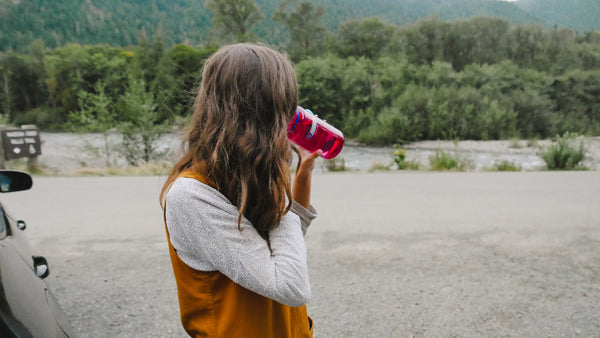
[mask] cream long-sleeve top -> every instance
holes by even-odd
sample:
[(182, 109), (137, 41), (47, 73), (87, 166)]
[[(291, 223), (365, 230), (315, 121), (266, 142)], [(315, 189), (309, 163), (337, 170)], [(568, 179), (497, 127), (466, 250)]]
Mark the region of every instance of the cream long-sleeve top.
[(246, 218), (242, 217), (241, 225), (238, 229), (239, 210), (224, 195), (210, 186), (193, 178), (179, 177), (172, 185), (166, 196), (166, 221), (171, 243), (184, 263), (195, 270), (204, 271), (219, 271), (236, 283), (247, 289), (283, 304), (295, 307), (305, 305), (311, 296), (307, 265), (306, 250), (304, 236), (312, 220), (318, 215), (312, 205), (309, 210), (292, 200), (291, 212), (284, 215), (279, 225), (269, 232), (270, 247)]

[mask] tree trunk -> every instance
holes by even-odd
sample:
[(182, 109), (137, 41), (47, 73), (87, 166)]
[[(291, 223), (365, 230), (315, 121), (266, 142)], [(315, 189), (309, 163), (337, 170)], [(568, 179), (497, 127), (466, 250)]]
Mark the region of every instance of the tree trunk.
[(4, 113), (8, 116), (10, 116), (10, 100), (11, 102), (10, 95), (9, 82), (8, 75), (5, 71), (3, 74), (4, 84), (4, 88), (3, 88), (5, 99), (4, 109)]

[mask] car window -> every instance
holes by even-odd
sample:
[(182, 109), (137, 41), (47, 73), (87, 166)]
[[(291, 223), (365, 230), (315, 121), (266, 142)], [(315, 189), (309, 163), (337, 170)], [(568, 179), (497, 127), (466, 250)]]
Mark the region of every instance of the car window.
[(4, 213), (1, 207), (0, 208), (0, 240), (4, 239), (7, 235), (7, 221), (5, 217)]

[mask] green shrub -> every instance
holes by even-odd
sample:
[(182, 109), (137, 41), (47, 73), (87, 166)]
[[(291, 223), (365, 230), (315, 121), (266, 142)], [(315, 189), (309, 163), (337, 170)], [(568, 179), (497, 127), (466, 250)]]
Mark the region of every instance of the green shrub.
[(31, 110), (17, 114), (13, 117), (12, 124), (16, 126), (27, 124), (32, 124), (45, 131), (56, 129), (60, 129), (61, 124), (63, 124), (66, 113), (64, 113), (60, 108), (38, 107)]
[(456, 157), (445, 152), (441, 150), (436, 150), (435, 155), (430, 157), (430, 164), (431, 170), (442, 171), (447, 170), (451, 170), (464, 171), (466, 166)]
[(403, 170), (407, 168), (406, 155), (406, 151), (402, 149), (398, 149), (394, 154), (394, 161), (397, 165), (397, 167), (399, 170)]
[(394, 154), (394, 162), (396, 163), (398, 171), (399, 170), (419, 170), (420, 168), (419, 163), (418, 163), (414, 161), (406, 161), (406, 150), (402, 149), (397, 149), (395, 153)]
[(543, 160), (546, 162), (547, 169), (552, 170), (562, 170), (585, 169), (581, 164), (585, 157), (585, 149), (583, 141), (578, 134), (568, 132), (561, 136), (557, 136), (557, 140), (555, 144), (553, 144), (546, 148), (542, 155)]

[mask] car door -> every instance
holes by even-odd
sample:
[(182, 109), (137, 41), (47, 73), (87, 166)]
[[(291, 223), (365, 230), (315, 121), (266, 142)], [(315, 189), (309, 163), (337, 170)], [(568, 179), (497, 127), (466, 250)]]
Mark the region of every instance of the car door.
[(24, 237), (5, 214), (3, 209), (0, 205), (0, 314), (2, 318), (0, 325), (0, 337), (67, 337), (56, 321), (64, 314), (49, 291), (44, 281), (36, 275), (33, 262), (33, 257)]

